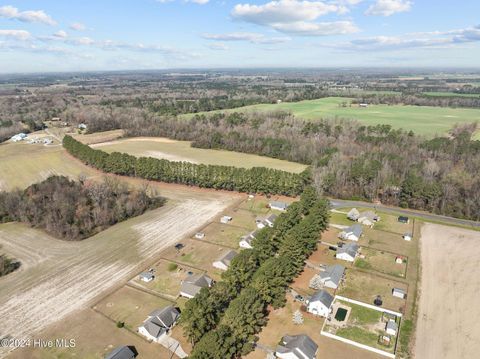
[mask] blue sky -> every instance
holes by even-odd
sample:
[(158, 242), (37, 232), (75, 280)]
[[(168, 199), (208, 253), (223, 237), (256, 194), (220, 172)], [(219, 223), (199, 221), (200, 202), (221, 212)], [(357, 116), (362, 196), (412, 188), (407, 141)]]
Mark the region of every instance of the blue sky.
[(371, 67), (378, 66), (407, 67), (419, 66), (436, 67), (478, 67), (480, 55), (480, 1), (476, 0), (450, 1), (442, 0), (328, 0), (314, 1), (280, 0), (276, 1), (240, 0), (138, 0), (24, 1), (0, 1), (0, 72), (26, 72), (228, 67)]

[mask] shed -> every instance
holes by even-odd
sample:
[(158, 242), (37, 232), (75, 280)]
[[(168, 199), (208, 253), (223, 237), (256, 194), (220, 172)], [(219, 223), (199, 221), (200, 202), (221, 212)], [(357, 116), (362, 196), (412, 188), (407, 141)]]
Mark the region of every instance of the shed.
[(404, 233), (402, 237), (405, 241), (411, 241), (413, 236), (413, 234), (411, 233)]
[(392, 319), (390, 319), (386, 324), (385, 330), (387, 334), (395, 336), (397, 335), (398, 327), (397, 323)]
[(397, 221), (404, 224), (408, 224), (409, 222), (409, 217), (403, 216), (399, 216), (397, 220), (399, 220)]
[(220, 222), (225, 224), (230, 222), (230, 220), (231, 222), (233, 218), (230, 216), (225, 216), (227, 215), (223, 216), (222, 216), (220, 220)]
[(395, 297), (402, 298), (400, 299), (405, 299), (407, 295), (406, 291), (402, 289), (398, 288), (393, 288), (392, 291), (392, 295)]
[(147, 282), (151, 282), (155, 277), (153, 273), (151, 272), (143, 272), (139, 274), (139, 279), (142, 281)]

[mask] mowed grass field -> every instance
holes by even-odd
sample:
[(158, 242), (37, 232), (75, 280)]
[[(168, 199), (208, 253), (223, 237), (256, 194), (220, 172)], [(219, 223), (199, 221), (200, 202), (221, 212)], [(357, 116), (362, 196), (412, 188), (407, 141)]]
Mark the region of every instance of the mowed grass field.
[[(95, 144), (91, 146), (100, 149), (106, 152), (121, 152), (130, 154), (139, 157), (151, 157), (165, 159), (173, 161), (184, 161), (194, 163), (198, 163), (216, 165), (227, 165), (247, 168), (256, 167), (265, 167), (297, 173), (301, 172), (307, 167), (301, 164), (262, 156), (247, 154), (230, 151), (205, 149), (195, 148), (191, 147), (189, 141), (177, 141), (164, 138), (132, 138)], [(81, 136), (76, 139), (82, 140)]]
[[(347, 119), (355, 119), (366, 125), (388, 124), (395, 128), (402, 128), (406, 130), (412, 130), (417, 134), (428, 136), (441, 135), (446, 134), (455, 123), (470, 123), (480, 120), (480, 110), (465, 108), (446, 108), (425, 106), (383, 105), (371, 105), (366, 108), (362, 108), (357, 105), (350, 105), (351, 99), (339, 97), (330, 97), (314, 100), (309, 100), (291, 103), (287, 102), (276, 104), (263, 104), (247, 106), (229, 110), (226, 112), (257, 111), (288, 111), (300, 118), (312, 120), (337, 117)], [(192, 117), (193, 113), (185, 116)], [(343, 107), (344, 102), (347, 106)]]

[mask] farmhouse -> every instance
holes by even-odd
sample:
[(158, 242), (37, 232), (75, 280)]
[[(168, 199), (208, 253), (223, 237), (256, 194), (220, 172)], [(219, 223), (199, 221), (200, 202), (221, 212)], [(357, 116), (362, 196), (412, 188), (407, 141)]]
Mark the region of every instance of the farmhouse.
[(397, 335), (398, 327), (397, 323), (392, 319), (390, 319), (386, 324), (385, 330), (387, 334), (395, 336)]
[(288, 335), (284, 336), (281, 341), (282, 344), (277, 346), (275, 354), (277, 358), (286, 359), (315, 359), (318, 348), (318, 345), (308, 336), (304, 334), (300, 334), (298, 335), (290, 336)]
[(409, 218), (405, 216), (399, 216), (397, 220), (399, 220), (397, 221), (404, 224), (408, 224), (409, 222)]
[(360, 215), (359, 211), (355, 208), (353, 208), (348, 212), (347, 217), (347, 218), (353, 221), (357, 221)]
[(232, 260), (237, 254), (235, 251), (231, 250), (222, 255), (217, 261), (213, 262), (213, 266), (218, 269), (223, 270), (227, 270)]
[(226, 216), (222, 216), (220, 222), (224, 224), (226, 224), (230, 222), (230, 220), (231, 222), (233, 218), (230, 216), (228, 216), (224, 215)]
[(182, 283), (180, 291), (180, 295), (189, 299), (194, 297), (203, 288), (207, 288), (211, 287), (213, 283), (213, 279), (208, 276), (204, 274), (198, 274), (196, 275), (191, 275), (185, 279)]
[(345, 267), (341, 265), (335, 264), (337, 265), (327, 266), (325, 271), (321, 272), (313, 277), (311, 283), (315, 278), (327, 288), (337, 289), (344, 275)]
[(372, 211), (361, 212), (357, 220), (360, 223), (364, 225), (372, 227), (374, 224), (380, 220), (380, 217), (377, 215)]
[(278, 201), (273, 201), (269, 203), (269, 207), (272, 209), (281, 211), (285, 211), (288, 207), (288, 204), (284, 202)]
[(334, 297), (324, 290), (320, 290), (313, 295), (307, 302), (307, 311), (312, 314), (320, 316), (327, 317), (330, 311), (330, 307), (334, 299)]
[(355, 224), (351, 226), (350, 226), (340, 233), (339, 237), (345, 240), (347, 240), (358, 241), (363, 233), (363, 229), (361, 225), (359, 224)]
[(152, 272), (143, 272), (139, 274), (139, 279), (144, 282), (151, 282), (154, 278), (155, 277)]
[(400, 299), (405, 299), (407, 294), (403, 289), (397, 288), (393, 288), (392, 291), (392, 295), (395, 297), (402, 298)]
[(111, 352), (105, 356), (105, 359), (131, 359), (135, 358), (136, 354), (130, 347), (126, 346), (122, 346), (116, 348)]
[(179, 318), (180, 314), (177, 309), (172, 306), (167, 306), (167, 307), (153, 311), (143, 323), (143, 325), (138, 328), (138, 332), (149, 340), (151, 340), (155, 342), (159, 342), (162, 336), (166, 334), (175, 324)]
[(359, 247), (356, 243), (348, 243), (337, 249), (336, 256), (336, 258), (347, 261), (352, 262), (354, 261), (358, 253)]
[(402, 237), (405, 241), (411, 241), (413, 236), (412, 233), (404, 233)]

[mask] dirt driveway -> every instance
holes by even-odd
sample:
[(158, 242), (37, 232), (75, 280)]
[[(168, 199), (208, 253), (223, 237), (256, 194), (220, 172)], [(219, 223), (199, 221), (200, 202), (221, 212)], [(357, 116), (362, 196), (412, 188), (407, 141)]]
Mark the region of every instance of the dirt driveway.
[(415, 357), (419, 359), (470, 359), (479, 357), (480, 349), (480, 307), (477, 302), (480, 291), (480, 232), (426, 223), (422, 228), (421, 239), (422, 275), (418, 318)]
[[(88, 239), (78, 242), (67, 242), (52, 238), (43, 232), (18, 223), (0, 224), (0, 244), (6, 252), (24, 263), (20, 270), (4, 277), (0, 278), (0, 338), (7, 335), (17, 338), (31, 337), (75, 311), (87, 307), (96, 297), (121, 284), (158, 257), (161, 251), (188, 236), (240, 197), (233, 195), (228, 196), (221, 192), (201, 193), (192, 192), (189, 199), (171, 200), (163, 207), (116, 225)], [(0, 349), (0, 358), (8, 352)]]

